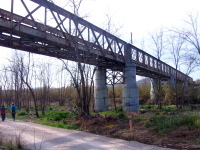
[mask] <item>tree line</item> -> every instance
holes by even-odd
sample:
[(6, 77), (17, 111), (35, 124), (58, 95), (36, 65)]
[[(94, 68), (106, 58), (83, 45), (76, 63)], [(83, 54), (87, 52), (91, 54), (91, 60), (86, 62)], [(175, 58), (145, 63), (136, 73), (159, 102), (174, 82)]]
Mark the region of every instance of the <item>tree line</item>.
[[(78, 57), (79, 53), (75, 44), (75, 50), (77, 53), (77, 62), (70, 62), (62, 59), (58, 59), (54, 62), (60, 65), (53, 67), (51, 62), (38, 63), (38, 60), (34, 60), (33, 54), (27, 53), (25, 58), (23, 53), (15, 52), (12, 58), (8, 59), (8, 64), (3, 66), (0, 73), (1, 75), (0, 80), (1, 84), (0, 89), (0, 102), (9, 105), (13, 102), (20, 108), (25, 107), (28, 113), (31, 105), (34, 105), (35, 115), (39, 117), (38, 107), (41, 107), (42, 113), (45, 114), (45, 106), (55, 103), (61, 105), (65, 105), (65, 104), (78, 106), (81, 110), (82, 115), (88, 115), (91, 108), (94, 109), (94, 101), (93, 94), (94, 86), (93, 79), (95, 71), (95, 66), (91, 66), (84, 63), (81, 63)], [(200, 51), (198, 25), (198, 14), (188, 14), (183, 26), (183, 28), (171, 27), (173, 28), (165, 28), (163, 27), (151, 33), (148, 40), (145, 40), (149, 43), (148, 49), (143, 48), (143, 50), (148, 52), (150, 49), (154, 51), (154, 56), (160, 60), (171, 63), (176, 69), (189, 75), (194, 71), (199, 70), (200, 62)], [(156, 94), (159, 99), (157, 99), (152, 103), (160, 105), (165, 104), (162, 99), (170, 100), (169, 104), (174, 104), (179, 105), (181, 97), (179, 99), (180, 91), (184, 91), (184, 89), (180, 88), (180, 84), (176, 82), (177, 74), (175, 80), (175, 86), (172, 94), (168, 94), (167, 90), (163, 86), (162, 81), (158, 80), (159, 85)], [(108, 13), (106, 16), (108, 22), (104, 26), (105, 30), (113, 34), (119, 34), (120, 30), (123, 26), (115, 27), (112, 18)], [(148, 95), (150, 89), (148, 84), (144, 84), (140, 90), (141, 85), (139, 85), (141, 102), (143, 98), (144, 103), (151, 103), (150, 99)], [(116, 109), (117, 101), (121, 104), (120, 90), (120, 86), (111, 89), (109, 95), (114, 99), (111, 102)], [(74, 1), (76, 0), (69, 0), (66, 4), (70, 4), (73, 13), (79, 16), (79, 11), (84, 0)], [(88, 15), (83, 16), (83, 18), (87, 19)], [(76, 28), (74, 31), (75, 35), (77, 34)], [(55, 84), (58, 88), (53, 88)], [(143, 97), (144, 94), (146, 98)]]

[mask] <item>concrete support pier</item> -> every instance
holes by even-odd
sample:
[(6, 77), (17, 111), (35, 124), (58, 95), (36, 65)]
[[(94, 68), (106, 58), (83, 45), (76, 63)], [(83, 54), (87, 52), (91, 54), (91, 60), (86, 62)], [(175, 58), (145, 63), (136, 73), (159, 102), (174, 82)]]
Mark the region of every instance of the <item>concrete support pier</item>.
[(189, 89), (188, 86), (188, 82), (186, 80), (184, 83), (184, 93), (187, 94), (188, 94)]
[(157, 98), (159, 90), (159, 79), (152, 79), (150, 80), (151, 84), (150, 97), (150, 99), (154, 101), (154, 103)]
[(95, 110), (99, 112), (100, 111), (107, 111), (108, 109), (108, 89), (106, 85), (106, 69), (100, 68), (99, 68), (95, 71), (94, 84), (94, 92), (95, 106)]
[(138, 112), (139, 110), (139, 100), (138, 87), (136, 83), (136, 66), (133, 64), (127, 64), (124, 69), (124, 84), (122, 88), (123, 107), (123, 111), (128, 112)]
[(170, 77), (168, 80), (168, 86), (170, 90), (170, 91), (174, 91), (175, 89), (175, 84), (174, 77)]

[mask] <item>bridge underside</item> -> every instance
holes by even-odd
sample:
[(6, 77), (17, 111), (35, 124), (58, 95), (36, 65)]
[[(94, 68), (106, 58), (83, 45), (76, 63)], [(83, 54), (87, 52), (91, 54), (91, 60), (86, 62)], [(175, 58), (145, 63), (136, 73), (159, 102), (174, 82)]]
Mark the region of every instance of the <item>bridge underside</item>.
[[(112, 66), (116, 66), (117, 68), (122, 66), (125, 64), (114, 60), (106, 58), (97, 54), (89, 52), (83, 47), (81, 45), (77, 45), (77, 48), (74, 46), (61, 45), (60, 43), (54, 42), (53, 43), (53, 39), (50, 41), (40, 38), (33, 36), (27, 35), (23, 33), (18, 32), (14, 32), (10, 33), (10, 29), (8, 28), (4, 28), (0, 26), (0, 46), (8, 47), (14, 49), (16, 49), (24, 51), (53, 57), (58, 58), (74, 61), (78, 62), (77, 54), (77, 50), (79, 54), (79, 58), (80, 62), (92, 65), (105, 67), (112, 68)], [(26, 29), (29, 30), (33, 30), (31, 29)]]
[[(16, 37), (16, 32), (13, 37), (6, 35), (5, 34), (5, 29), (0, 28), (0, 46), (7, 47), (13, 49), (15, 49), (33, 53), (52, 57), (56, 57), (54, 58), (69, 60), (77, 62), (76, 51), (71, 47), (65, 47), (65, 49), (58, 44), (54, 43), (52, 43), (43, 40), (39, 41), (33, 37), (28, 37), (20, 35), (20, 39)], [(105, 59), (105, 57), (103, 57), (89, 53), (85, 52), (81, 53), (80, 58), (79, 58), (82, 63), (84, 63), (104, 68), (113, 70), (114, 71), (118, 71), (123, 72), (123, 69), (125, 65), (125, 63), (120, 62), (112, 60), (113, 59)], [(159, 78), (162, 80), (166, 80), (169, 78), (164, 75), (158, 74), (160, 73), (155, 73), (155, 71), (148, 70), (148, 68), (144, 66), (145, 67), (138, 66), (136, 65), (137, 70), (136, 74), (142, 76), (153, 78)]]
[[(175, 74), (176, 70), (168, 65), (153, 57), (141, 50), (127, 43), (89, 23), (85, 21), (80, 18), (76, 18), (66, 11), (53, 5), (51, 9), (55, 11), (59, 17), (57, 18), (53, 16), (57, 23), (57, 27), (52, 27), (48, 25), (38, 22), (36, 22), (31, 13), (26, 16), (20, 16), (2, 9), (0, 9), (0, 46), (2, 46), (29, 52), (53, 57), (60, 59), (70, 60), (75, 62), (79, 62), (100, 67), (103, 68), (123, 72), (126, 65), (127, 61), (124, 56), (127, 50), (131, 50), (132, 63), (136, 66), (136, 74), (139, 75), (156, 79), (167, 80)], [(192, 79), (180, 72), (179, 73), (178, 80), (183, 81), (186, 79), (192, 83)], [(69, 23), (68, 30), (65, 27), (61, 28), (63, 22), (68, 19)], [(48, 8), (45, 4), (52, 5), (52, 4), (47, 1), (43, 3), (40, 1), (36, 1), (42, 5)], [(63, 15), (64, 19), (62, 20), (59, 15)], [(70, 22), (74, 22), (74, 28), (71, 27), (72, 23)], [(32, 19), (28, 18), (29, 15)], [(52, 13), (53, 14), (52, 10), (49, 9)]]
[[(18, 32), (10, 32), (10, 28), (8, 28), (0, 26), (0, 46), (11, 48), (11, 49), (15, 49), (33, 53), (52, 57), (56, 57), (54, 58), (69, 60), (77, 62), (78, 60), (77, 56), (77, 52), (73, 46), (64, 46), (59, 43), (54, 42), (50, 41), (40, 38), (26, 34)], [(123, 67), (124, 69), (125, 63), (124, 62), (120, 62), (112, 59), (109, 59), (100, 55), (92, 53), (88, 51), (80, 45), (78, 45), (79, 57), (80, 62), (96, 66), (101, 67), (115, 71), (118, 71), (123, 72)], [(161, 75), (159, 72), (157, 73), (144, 65), (145, 66), (140, 66), (136, 64), (137, 71), (136, 74), (139, 75), (152, 78), (159, 78), (162, 80), (166, 80), (169, 78), (165, 76), (167, 75)], [(31, 29), (26, 29), (29, 30), (33, 30)], [(1, 18), (0, 21), (2, 21)]]

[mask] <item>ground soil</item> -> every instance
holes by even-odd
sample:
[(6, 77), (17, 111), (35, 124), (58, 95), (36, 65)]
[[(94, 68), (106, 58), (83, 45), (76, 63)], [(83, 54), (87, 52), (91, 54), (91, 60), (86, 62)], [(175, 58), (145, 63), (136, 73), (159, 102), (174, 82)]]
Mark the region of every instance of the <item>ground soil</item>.
[[(187, 127), (183, 126), (174, 131), (168, 133), (162, 134), (154, 132), (150, 129), (143, 126), (148, 122), (146, 121), (136, 121), (132, 121), (133, 128), (134, 129), (130, 130), (130, 121), (126, 120), (117, 119), (117, 118), (113, 116), (109, 116), (97, 115), (91, 118), (89, 117), (83, 117), (76, 122), (77, 125), (81, 127), (83, 131), (102, 135), (109, 137), (117, 138), (126, 140), (131, 141), (136, 141), (147, 144), (156, 145), (160, 146), (165, 147), (180, 149), (196, 149), (200, 150), (200, 129), (190, 129)], [(142, 116), (144, 117), (153, 116), (154, 114), (153, 112), (141, 113), (134, 113), (134, 117)]]

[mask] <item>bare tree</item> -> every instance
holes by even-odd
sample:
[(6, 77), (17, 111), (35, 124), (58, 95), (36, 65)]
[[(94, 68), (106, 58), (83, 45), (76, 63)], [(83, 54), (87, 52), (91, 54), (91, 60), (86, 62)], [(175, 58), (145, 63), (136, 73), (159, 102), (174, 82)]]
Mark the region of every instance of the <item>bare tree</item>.
[(91, 69), (92, 66), (86, 65), (81, 65), (81, 71), (79, 67), (75, 65), (74, 67), (70, 65), (68, 65), (68, 62), (63, 60), (62, 59), (64, 66), (63, 64), (63, 69), (67, 70), (70, 74), (71, 78), (73, 81), (74, 87), (76, 88), (78, 96), (78, 104), (77, 104), (81, 109), (82, 114), (80, 115), (89, 115), (89, 108), (91, 100), (92, 95), (93, 83), (93, 79), (95, 70)]
[[(188, 75), (194, 71), (196, 71), (200, 69), (200, 39), (199, 26), (198, 28), (199, 22), (198, 23), (199, 18), (198, 13), (189, 13), (188, 15), (187, 13), (187, 18), (185, 21), (184, 28), (182, 29), (176, 29), (178, 28), (172, 30), (174, 33), (179, 35), (185, 41), (187, 45), (185, 48), (183, 57), (182, 61), (182, 65), (186, 66), (185, 67), (185, 73)], [(185, 90), (183, 85), (183, 91)]]
[[(74, 67), (75, 69), (70, 70), (69, 68), (70, 68), (66, 62), (62, 60), (63, 63), (65, 67), (64, 68), (69, 72), (72, 79), (77, 90), (79, 102), (80, 102), (79, 105), (82, 111), (82, 115), (89, 115), (89, 110), (90, 98), (89, 98), (91, 94), (87, 93), (91, 90), (88, 91), (89, 86), (88, 79), (88, 74), (92, 68), (84, 63), (81, 63), (80, 57), (80, 53), (78, 49), (78, 35), (79, 30), (76, 28), (78, 28), (78, 24), (75, 20), (74, 22), (75, 26), (73, 33), (74, 36), (75, 34), (75, 38), (73, 38), (73, 43), (74, 41), (76, 55), (77, 59), (77, 63), (74, 63), (78, 66)], [(72, 9), (75, 15), (80, 16), (79, 12), (84, 0), (68, 0), (67, 3), (67, 5), (71, 6)], [(87, 15), (83, 17), (81, 18), (83, 18), (87, 16)]]
[[(156, 32), (150, 35), (151, 38), (154, 44), (154, 47), (156, 48), (153, 49), (156, 54), (157, 59), (160, 60), (164, 53), (164, 50), (166, 46), (165, 44), (167, 43), (164, 41), (164, 32), (163, 28), (160, 28), (159, 31)], [(156, 102), (157, 103), (159, 108), (161, 109), (162, 108), (161, 97), (162, 90), (161, 86), (161, 82), (160, 79), (156, 79), (158, 80), (158, 83), (151, 82), (153, 83), (152, 86), (154, 87), (154, 91)], [(157, 85), (154, 84), (159, 84)]]
[(200, 53), (200, 34), (198, 28), (199, 28), (198, 23), (198, 14), (194, 15), (191, 13), (189, 14), (188, 15), (188, 20), (185, 21), (188, 26), (188, 29), (183, 30), (181, 33), (184, 34), (185, 38), (194, 48), (199, 55)]
[(114, 19), (114, 15), (109, 13), (108, 11), (105, 15), (105, 17), (106, 17), (103, 25), (102, 26), (103, 29), (110, 33), (119, 37), (120, 37), (119, 31), (120, 31), (121, 28), (122, 30), (123, 24), (117, 24), (115, 23), (113, 17)]
[(35, 72), (35, 76), (36, 75), (40, 85), (40, 99), (39, 97), (40, 101), (40, 105), (42, 110), (42, 114), (45, 114), (45, 109), (48, 102), (49, 101), (50, 89), (52, 82), (52, 78), (53, 74), (51, 70), (51, 64), (47, 62), (47, 63), (42, 62), (37, 65), (38, 66), (37, 68), (37, 72)]
[(187, 19), (185, 20), (185, 24), (183, 29), (173, 29), (173, 32), (178, 33), (186, 42), (187, 40), (188, 45), (185, 53), (186, 55), (185, 57), (189, 63), (190, 65), (192, 60), (193, 63), (196, 63), (196, 67), (199, 67), (200, 65), (200, 36), (198, 22), (199, 16), (198, 18), (198, 13), (190, 13), (187, 15)]
[(13, 99), (13, 95), (14, 97), (12, 90), (13, 92), (12, 88), (13, 90), (13, 78), (11, 77), (11, 73), (6, 71), (7, 70), (7, 66), (4, 66), (2, 70), (1, 71), (1, 81), (0, 81), (2, 86), (3, 92), (3, 96), (2, 94), (3, 98), (3, 102), (4, 102), (9, 105), (11, 105)]
[[(34, 90), (31, 84), (32, 82), (33, 69), (31, 69), (34, 65), (32, 60), (31, 59), (30, 52), (28, 56), (28, 60), (25, 64), (24, 58), (25, 57), (21, 56), (17, 53), (16, 52), (14, 59), (12, 60), (10, 60), (10, 66), (6, 69), (8, 69), (8, 71), (15, 73), (15, 74), (20, 77), (19, 78), (23, 84), (25, 84), (31, 94), (31, 96), (33, 99), (34, 104), (35, 108), (35, 113), (37, 118), (38, 117), (39, 119), (39, 115), (37, 106), (37, 102)], [(17, 65), (17, 70), (16, 68)]]
[(70, 75), (66, 74), (67, 73), (63, 71), (63, 66), (60, 70), (60, 67), (57, 72), (57, 80), (56, 78), (59, 87), (58, 90), (58, 96), (59, 94), (58, 101), (60, 106), (63, 106), (65, 103), (66, 98), (67, 100), (66, 93), (66, 89), (69, 84), (70, 83), (66, 80), (70, 77), (68, 76)]
[(175, 33), (170, 33), (169, 38), (168, 40), (169, 44), (170, 47), (169, 47), (172, 58), (172, 60), (175, 66), (176, 72), (175, 77), (175, 98), (177, 108), (178, 106), (178, 102), (177, 95), (178, 97), (177, 78), (178, 73), (177, 71), (180, 70), (180, 66), (179, 66), (181, 62), (182, 56), (183, 58), (183, 54), (182, 52), (184, 48), (185, 41), (181, 34)]
[(68, 0), (67, 6), (69, 3), (71, 9), (72, 8), (73, 9), (73, 13), (78, 16), (80, 16), (79, 12), (81, 5), (83, 1), (84, 0)]
[(154, 48), (155, 47), (153, 50), (155, 51), (157, 59), (161, 60), (161, 58), (164, 54), (164, 52), (166, 45), (166, 41), (164, 39), (164, 32), (163, 28), (160, 28), (159, 30), (154, 33), (153, 32), (150, 36), (154, 44)]

